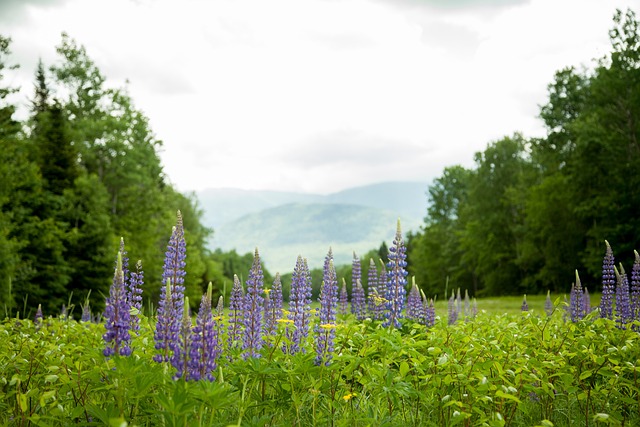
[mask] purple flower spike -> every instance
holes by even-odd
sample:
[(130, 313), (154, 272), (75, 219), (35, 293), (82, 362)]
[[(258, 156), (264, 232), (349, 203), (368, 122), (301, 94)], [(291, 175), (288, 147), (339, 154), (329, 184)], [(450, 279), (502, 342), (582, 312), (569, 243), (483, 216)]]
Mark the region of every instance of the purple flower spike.
[(180, 329), (181, 319), (176, 312), (176, 305), (173, 300), (174, 293), (172, 287), (171, 280), (167, 278), (165, 286), (161, 288), (160, 300), (158, 304), (156, 329), (154, 334), (155, 344), (155, 349), (161, 351), (152, 357), (158, 363), (171, 361), (171, 354), (176, 347), (178, 342)]
[(576, 280), (571, 289), (570, 298), (570, 317), (572, 322), (577, 322), (584, 317), (583, 291), (578, 273), (576, 269)]
[(81, 322), (91, 322), (92, 318), (91, 310), (90, 308), (89, 299), (87, 298), (85, 302), (82, 306), (82, 309)]
[(378, 282), (374, 297), (375, 305), (373, 319), (380, 320), (384, 319), (387, 306), (387, 301), (386, 297), (387, 289), (387, 271), (384, 262), (380, 258), (381, 269), (378, 278)]
[(549, 290), (548, 290), (544, 305), (545, 313), (548, 315), (546, 316), (551, 316), (554, 310), (553, 302), (551, 301), (550, 292)]
[(110, 288), (109, 296), (106, 301), (105, 315), (106, 323), (105, 322), (106, 332), (103, 336), (106, 345), (103, 352), (105, 356), (119, 355), (126, 356), (131, 354), (131, 349), (129, 345), (130, 339), (129, 331), (130, 327), (129, 307), (126, 297), (122, 267), (122, 253), (118, 252), (113, 282)]
[(589, 314), (591, 311), (591, 300), (589, 292), (587, 288), (585, 286), (582, 299), (583, 305), (583, 311), (585, 316)]
[(357, 320), (364, 320), (366, 317), (366, 299), (365, 292), (360, 279), (357, 279), (355, 286), (352, 292), (352, 310), (356, 316)]
[(37, 329), (39, 329), (43, 322), (43, 314), (41, 306), (41, 304), (39, 304), (35, 315), (34, 322), (36, 326)]
[(613, 301), (615, 290), (615, 284), (616, 278), (614, 269), (615, 259), (611, 247), (607, 241), (605, 241), (606, 247), (606, 253), (603, 261), (602, 290), (600, 309), (600, 315), (602, 318), (613, 319)]
[(356, 297), (355, 292), (357, 282), (361, 279), (361, 260), (357, 256), (355, 252), (353, 252), (352, 271), (352, 279), (351, 283), (352, 283), (351, 313), (357, 315), (356, 311), (357, 307), (354, 303)]
[(310, 273), (306, 259), (298, 256), (292, 277), (291, 289), (289, 301), (289, 309), (288, 320), (294, 324), (291, 328), (288, 325), (286, 334), (290, 343), (288, 350), (289, 354), (294, 354), (301, 350), (303, 341), (308, 337), (311, 312), (310, 314), (311, 294), (312, 289)]
[(264, 305), (265, 309), (264, 313), (265, 333), (267, 335), (275, 335), (277, 331), (277, 321), (282, 318), (282, 308), (283, 304), (282, 297), (282, 293), (281, 278), (279, 273), (276, 274), (272, 288), (264, 290), (265, 294)]
[(631, 311), (628, 279), (625, 271), (622, 265), (620, 265), (620, 271), (614, 268), (617, 280), (616, 297), (616, 317), (620, 329), (625, 329), (627, 324), (631, 321), (632, 318)]
[(241, 341), (243, 332), (244, 306), (245, 306), (244, 299), (244, 289), (237, 275), (234, 275), (234, 282), (230, 296), (229, 311), (228, 342), (230, 348), (236, 348)]
[(335, 268), (333, 262), (331, 249), (325, 259), (325, 265), (323, 277), (323, 283), (321, 288), (320, 301), (319, 324), (315, 327), (316, 337), (316, 357), (315, 361), (316, 365), (323, 365), (328, 366), (333, 356), (336, 324), (336, 314), (338, 295), (338, 288)]
[(184, 378), (186, 380), (190, 379), (190, 365), (191, 367), (190, 357), (192, 353), (191, 349), (192, 341), (192, 327), (193, 329), (188, 297), (185, 297), (183, 304), (183, 314), (181, 318), (179, 333), (179, 337), (172, 356), (171, 361), (172, 366), (176, 369), (176, 374), (174, 375), (174, 379)]
[(245, 297), (244, 314), (243, 358), (260, 357), (260, 351), (264, 344), (262, 317), (262, 313), (264, 298), (262, 297), (263, 291), (263, 275), (258, 250), (256, 247), (253, 263), (247, 281), (247, 292)]
[[(430, 299), (429, 303), (425, 310), (425, 323), (427, 327), (433, 327), (435, 324), (435, 308), (433, 299)], [(425, 302), (426, 304), (426, 300), (425, 298)]]
[[(640, 256), (637, 251), (634, 250), (635, 259), (631, 274), (631, 299), (630, 303), (632, 316), (632, 320), (640, 321)], [(637, 330), (638, 326), (633, 328)]]
[(529, 307), (526, 299), (526, 295), (525, 293), (524, 298), (521, 307), (521, 311), (523, 312), (527, 312), (529, 311)]
[(346, 315), (347, 313), (349, 300), (348, 302), (348, 295), (347, 291), (346, 282), (344, 278), (342, 278), (342, 286), (340, 291), (338, 305), (339, 309), (338, 311), (340, 315)]
[(369, 314), (375, 319), (374, 311), (375, 313), (375, 300), (374, 295), (378, 295), (378, 273), (375, 261), (371, 257), (370, 260), (368, 274), (368, 278), (367, 287), (368, 291), (367, 306)]
[[(184, 291), (184, 282), (186, 261), (186, 243), (184, 234), (183, 221), (181, 212), (177, 210), (177, 222), (175, 227), (173, 227), (172, 234), (168, 243), (163, 268), (162, 283), (167, 283), (167, 279), (171, 280), (173, 294), (172, 298), (178, 318), (183, 315)], [(177, 322), (180, 323), (180, 318)]]
[(188, 379), (196, 380), (203, 379), (211, 381), (215, 379), (214, 373), (217, 367), (217, 361), (221, 351), (219, 343), (219, 336), (220, 330), (217, 323), (214, 319), (212, 312), (212, 285), (210, 282), (207, 291), (207, 292), (202, 298), (198, 314), (196, 320), (196, 324), (192, 332), (192, 341), (190, 351), (189, 370)]
[(415, 282), (415, 275), (412, 279), (412, 285), (409, 294), (407, 298), (407, 318), (414, 321), (420, 321), (421, 312), (423, 303), (421, 297), (420, 291), (417, 286)]
[(451, 325), (455, 324), (457, 320), (458, 316), (456, 304), (455, 299), (455, 293), (452, 291), (451, 297), (449, 298), (448, 303), (448, 324)]
[(406, 270), (406, 248), (403, 240), (401, 231), (400, 220), (398, 220), (396, 233), (392, 245), (389, 249), (389, 261), (387, 265), (388, 270), (387, 277), (387, 291), (386, 295), (387, 303), (387, 319), (383, 325), (384, 326), (400, 328), (401, 324), (400, 321), (406, 298), (406, 286), (407, 282), (406, 277), (408, 273)]

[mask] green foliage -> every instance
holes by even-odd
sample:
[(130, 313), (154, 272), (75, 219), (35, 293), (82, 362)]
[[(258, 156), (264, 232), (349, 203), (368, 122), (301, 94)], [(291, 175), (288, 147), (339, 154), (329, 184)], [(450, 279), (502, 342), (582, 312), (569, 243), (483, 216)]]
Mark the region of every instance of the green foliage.
[(616, 257), (625, 263), (632, 263), (634, 249), (640, 245), (640, 219), (636, 213), (640, 202), (640, 124), (640, 86), (639, 25), (634, 11), (616, 11), (610, 33), (611, 53), (600, 60), (593, 71), (578, 71), (573, 66), (558, 71), (548, 89), (548, 101), (540, 108), (540, 116), (547, 128), (547, 137), (527, 140), (517, 134), (492, 143), (482, 152), (476, 154), (476, 169), (469, 171), (466, 186), (455, 185), (452, 173), (456, 170), (448, 167), (429, 189), (430, 206), (423, 231), (412, 237), (409, 247), (409, 267), (426, 290), (442, 289), (448, 277), (454, 286), (471, 287), (474, 294), (504, 294), (541, 293), (547, 290), (569, 291), (573, 269), (579, 268), (587, 281), (593, 281), (600, 271), (605, 239), (616, 242)]
[(558, 310), (550, 317), (536, 315), (536, 311), (511, 315), (480, 314), (475, 319), (450, 326), (443, 319), (430, 329), (407, 321), (401, 329), (382, 328), (378, 322), (356, 322), (353, 316), (342, 317), (338, 324), (335, 356), (330, 366), (315, 366), (313, 350), (291, 356), (282, 352), (283, 330), (262, 351), (262, 358), (241, 360), (239, 350), (225, 350), (228, 357), (221, 357), (216, 382), (174, 380), (171, 366), (154, 362), (152, 318), (142, 317), (141, 333), (132, 337), (133, 356), (105, 358), (102, 354), (104, 326), (50, 317), (39, 326), (28, 320), (8, 319), (0, 324), (0, 335), (4, 344), (0, 350), (0, 424), (13, 426), (87, 424), (114, 425), (269, 425), (273, 426), (334, 425), (462, 425), (519, 426), (544, 425), (567, 426), (605, 422), (615, 425), (634, 425), (640, 422), (640, 392), (638, 356), (640, 337), (636, 331), (619, 329), (612, 320), (588, 318), (577, 323), (564, 323)]

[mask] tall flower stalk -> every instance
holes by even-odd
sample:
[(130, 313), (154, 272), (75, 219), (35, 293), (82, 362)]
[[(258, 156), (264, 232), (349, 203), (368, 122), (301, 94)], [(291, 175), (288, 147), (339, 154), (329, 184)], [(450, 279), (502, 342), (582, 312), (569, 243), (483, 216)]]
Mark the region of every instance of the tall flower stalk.
[(352, 269), (351, 287), (352, 291), (351, 298), (351, 313), (357, 315), (356, 311), (357, 307), (357, 304), (355, 304), (356, 294), (356, 285), (359, 280), (361, 280), (361, 260), (357, 256), (355, 252), (353, 252)]
[(402, 237), (400, 221), (398, 219), (396, 233), (392, 245), (389, 249), (388, 261), (387, 266), (388, 271), (387, 276), (387, 291), (386, 295), (387, 303), (387, 319), (384, 324), (384, 326), (399, 328), (401, 325), (400, 320), (402, 317), (402, 311), (404, 307), (406, 295), (406, 286), (407, 282), (406, 277), (408, 273), (406, 270), (406, 248)]
[(378, 273), (376, 264), (372, 257), (370, 258), (369, 267), (367, 275), (367, 297), (367, 306), (369, 314), (374, 318), (375, 305), (375, 301), (374, 296), (378, 294)]
[(237, 275), (234, 275), (234, 281), (230, 296), (229, 309), (228, 343), (230, 348), (234, 348), (238, 346), (242, 338), (244, 311), (245, 304), (244, 300), (245, 296), (243, 287), (241, 282)]
[(190, 350), (189, 371), (188, 379), (198, 380), (203, 378), (212, 382), (215, 378), (214, 373), (217, 367), (217, 360), (220, 355), (219, 336), (220, 330), (218, 326), (218, 322), (214, 320), (212, 309), (212, 285), (210, 282), (206, 294), (203, 295), (196, 320), (196, 324), (193, 329), (192, 334), (192, 341)]
[(306, 259), (299, 255), (293, 272), (289, 301), (289, 307), (288, 320), (293, 323), (292, 327), (287, 327), (287, 337), (289, 341), (288, 353), (294, 354), (303, 349), (302, 344), (304, 340), (308, 337), (310, 320), (311, 289), (312, 290), (310, 273)]
[(365, 291), (360, 279), (357, 279), (355, 283), (354, 287), (352, 291), (352, 300), (351, 302), (352, 306), (352, 310), (358, 320), (364, 320), (366, 317), (366, 300)]
[(262, 296), (263, 293), (264, 279), (257, 247), (254, 254), (253, 263), (247, 281), (247, 291), (244, 301), (244, 323), (243, 346), (243, 358), (260, 357), (260, 351), (264, 345), (263, 326), (263, 307), (264, 299)]
[(608, 241), (605, 241), (606, 247), (606, 252), (603, 260), (602, 277), (602, 291), (600, 309), (600, 315), (602, 318), (613, 319), (613, 302), (615, 290), (616, 277), (614, 269), (615, 261), (613, 253)]
[(629, 290), (629, 285), (626, 273), (622, 265), (621, 264), (619, 272), (614, 266), (614, 270), (617, 280), (617, 285), (615, 297), (616, 299), (616, 317), (618, 324), (621, 329), (625, 329), (627, 324), (632, 320)]
[(178, 315), (177, 323), (179, 324), (183, 313), (184, 295), (184, 282), (186, 262), (186, 244), (182, 216), (180, 211), (177, 211), (177, 225), (173, 227), (171, 236), (168, 243), (164, 262), (162, 278), (163, 283), (167, 283), (167, 279), (171, 280), (173, 296), (172, 294), (172, 300), (175, 307), (175, 311)]
[(576, 277), (575, 282), (572, 286), (570, 294), (570, 318), (572, 322), (577, 322), (585, 317), (584, 309), (583, 294), (583, 290), (577, 269), (575, 275)]
[(119, 355), (126, 356), (131, 354), (129, 329), (130, 331), (130, 308), (126, 296), (122, 265), (122, 253), (118, 252), (113, 282), (110, 288), (109, 296), (106, 301), (105, 316), (105, 322), (106, 332), (103, 336), (105, 343), (105, 348), (103, 352), (105, 356)]
[(347, 313), (348, 308), (349, 304), (347, 288), (345, 279), (343, 277), (342, 280), (342, 284), (339, 295), (338, 306), (338, 313), (341, 315), (346, 315)]
[(158, 363), (171, 361), (171, 355), (177, 345), (180, 330), (181, 318), (176, 311), (176, 305), (173, 300), (174, 293), (171, 279), (166, 279), (166, 284), (161, 290), (160, 299), (158, 304), (156, 328), (154, 336), (155, 342), (155, 349), (159, 351), (153, 358)]
[(184, 378), (186, 380), (195, 379), (191, 377), (192, 370), (195, 375), (195, 370), (189, 368), (192, 367), (191, 359), (193, 339), (192, 341), (192, 330), (193, 326), (191, 316), (188, 297), (185, 297), (183, 304), (183, 314), (181, 317), (178, 339), (171, 358), (171, 364), (176, 370), (176, 374), (174, 375), (174, 379)]
[[(630, 304), (631, 308), (632, 320), (640, 321), (640, 256), (637, 251), (634, 250), (635, 259), (631, 274), (631, 290), (630, 288), (631, 296), (631, 300)], [(638, 326), (634, 326), (634, 330), (638, 330)]]
[(551, 300), (550, 291), (548, 290), (544, 305), (545, 313), (548, 315), (546, 316), (551, 316), (554, 310), (553, 302)]
[(316, 356), (315, 361), (316, 365), (324, 365), (328, 366), (333, 356), (336, 324), (336, 314), (338, 295), (338, 290), (336, 272), (333, 262), (331, 250), (325, 259), (325, 265), (323, 275), (323, 282), (320, 295), (320, 301), (319, 324), (315, 327), (316, 339)]

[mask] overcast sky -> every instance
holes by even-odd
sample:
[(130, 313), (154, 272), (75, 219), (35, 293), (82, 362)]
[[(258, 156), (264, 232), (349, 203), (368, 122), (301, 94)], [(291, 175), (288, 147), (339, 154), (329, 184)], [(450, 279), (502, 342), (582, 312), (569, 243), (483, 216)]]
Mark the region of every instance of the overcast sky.
[(169, 179), (182, 191), (200, 190), (211, 186), (329, 193), (350, 187), (383, 181), (429, 181), (449, 165), (473, 166), (473, 154), (484, 149), (488, 143), (518, 131), (529, 137), (545, 134), (537, 115), (555, 71), (570, 65), (593, 67), (593, 60), (609, 52), (608, 32), (616, 8), (640, 10), (640, 0), (236, 0), (0, 0), (0, 33), (12, 38), (13, 61), (22, 65), (19, 73), (10, 77), (9, 82), (22, 87), (24, 96), (32, 96), (34, 71), (39, 57), (48, 66), (58, 60), (55, 51), (64, 30), (84, 47), (113, 86), (127, 86), (136, 106), (150, 118), (151, 126), (164, 145), (161, 155)]

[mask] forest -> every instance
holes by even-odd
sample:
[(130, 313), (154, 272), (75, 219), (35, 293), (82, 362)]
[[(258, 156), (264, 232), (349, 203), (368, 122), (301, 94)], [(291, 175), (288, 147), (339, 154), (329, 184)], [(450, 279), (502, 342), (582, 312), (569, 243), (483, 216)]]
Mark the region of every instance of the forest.
[[(214, 231), (202, 224), (202, 213), (194, 195), (178, 193), (164, 173), (159, 154), (162, 146), (144, 113), (138, 109), (125, 88), (113, 88), (82, 45), (64, 33), (56, 49), (60, 60), (53, 64), (40, 63), (34, 73), (34, 87), (27, 120), (16, 120), (17, 105), (11, 101), (18, 88), (7, 85), (5, 76), (13, 67), (10, 38), (0, 34), (0, 304), (6, 313), (32, 314), (40, 304), (45, 313), (59, 312), (63, 305), (78, 307), (90, 299), (94, 312), (100, 312), (113, 277), (113, 259), (122, 241), (133, 266), (140, 259), (145, 279), (145, 308), (152, 308), (159, 298), (164, 250), (180, 210), (188, 249), (185, 284), (194, 307), (211, 281), (216, 295), (230, 292), (234, 274), (247, 275), (254, 255), (208, 250), (206, 243)], [(548, 98), (538, 113), (548, 132), (544, 138), (529, 138), (517, 132), (488, 144), (484, 151), (476, 153), (474, 169), (451, 164), (431, 185), (425, 197), (425, 222), (420, 232), (407, 235), (408, 269), (426, 295), (443, 295), (444, 289), (463, 288), (473, 296), (569, 292), (576, 268), (589, 291), (600, 291), (599, 279), (606, 239), (616, 251), (616, 260), (631, 266), (634, 248), (640, 247), (640, 134), (640, 35), (634, 11), (617, 11), (610, 30), (611, 51), (589, 68), (577, 63), (557, 71), (548, 88)], [(376, 261), (386, 255), (385, 236), (381, 236), (382, 247), (363, 255), (363, 276), (371, 258)], [(338, 268), (338, 277), (350, 277), (351, 266)], [(285, 296), (289, 282), (283, 277)], [(316, 296), (321, 283), (313, 283)], [(265, 281), (273, 280), (265, 270)]]

